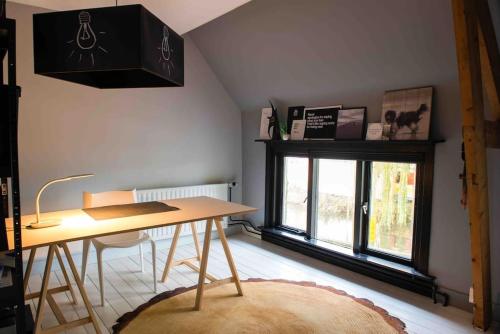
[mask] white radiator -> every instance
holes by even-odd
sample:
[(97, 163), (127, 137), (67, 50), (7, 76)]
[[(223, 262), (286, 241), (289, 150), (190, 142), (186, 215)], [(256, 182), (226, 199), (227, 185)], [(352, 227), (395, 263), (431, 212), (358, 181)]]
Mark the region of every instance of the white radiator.
[[(222, 200), (228, 200), (228, 183), (216, 184), (202, 185), (167, 188), (147, 189), (137, 190), (137, 201), (140, 202), (156, 201), (180, 198), (203, 196), (213, 197)], [(174, 233), (175, 226), (168, 227), (162, 227), (148, 230), (148, 232), (153, 239), (157, 240), (166, 239), (172, 237)], [(191, 235), (191, 230), (189, 224), (184, 224), (180, 235)], [(205, 221), (196, 222), (198, 232), (203, 232), (205, 229)], [(224, 227), (227, 227), (226, 219), (224, 219)]]

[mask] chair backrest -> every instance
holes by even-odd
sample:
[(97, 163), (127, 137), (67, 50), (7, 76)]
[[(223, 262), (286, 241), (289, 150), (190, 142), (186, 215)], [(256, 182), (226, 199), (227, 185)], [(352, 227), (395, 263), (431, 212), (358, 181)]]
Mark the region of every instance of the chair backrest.
[(129, 204), (136, 202), (136, 193), (135, 189), (130, 191), (111, 191), (107, 192), (95, 193), (83, 192), (83, 207), (88, 208), (106, 206), (114, 205)]
[[(136, 189), (130, 191), (114, 191), (95, 193), (83, 192), (83, 207), (88, 208), (105, 206), (126, 204), (137, 203)], [(131, 245), (134, 245), (134, 240), (138, 240), (142, 237), (143, 233), (142, 231), (132, 231), (134, 232), (129, 232), (97, 238), (100, 242), (108, 245), (113, 244), (131, 241)]]

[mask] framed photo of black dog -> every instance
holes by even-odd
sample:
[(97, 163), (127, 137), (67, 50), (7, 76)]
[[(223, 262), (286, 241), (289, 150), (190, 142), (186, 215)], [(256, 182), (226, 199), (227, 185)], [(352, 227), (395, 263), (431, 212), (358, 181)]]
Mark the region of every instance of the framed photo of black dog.
[(433, 87), (421, 87), (408, 89), (388, 91), (384, 94), (382, 113), (382, 122), (387, 133), (383, 133), (391, 140), (428, 140), (429, 138), (433, 91)]

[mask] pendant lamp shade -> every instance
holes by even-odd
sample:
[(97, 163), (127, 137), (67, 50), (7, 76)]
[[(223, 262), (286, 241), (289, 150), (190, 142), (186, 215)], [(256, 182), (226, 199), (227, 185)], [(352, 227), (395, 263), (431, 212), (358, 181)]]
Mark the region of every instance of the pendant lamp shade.
[(159, 19), (141, 5), (123, 6), (34, 14), (33, 18), (34, 40), (34, 55), (35, 73), (59, 79), (99, 88), (177, 87), (184, 85), (184, 42), (182, 38)]

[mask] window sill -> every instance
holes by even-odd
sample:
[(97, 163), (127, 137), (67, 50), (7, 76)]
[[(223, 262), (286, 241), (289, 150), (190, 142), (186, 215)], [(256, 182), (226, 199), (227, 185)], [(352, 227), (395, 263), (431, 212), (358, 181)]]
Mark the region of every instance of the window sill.
[(436, 287), (434, 282), (435, 278), (419, 272), (409, 266), (368, 255), (355, 253), (349, 249), (318, 240), (308, 240), (301, 236), (275, 228), (265, 228), (262, 232), (262, 239), (304, 254), (348, 269), (371, 277), (429, 297), (434, 297)]

